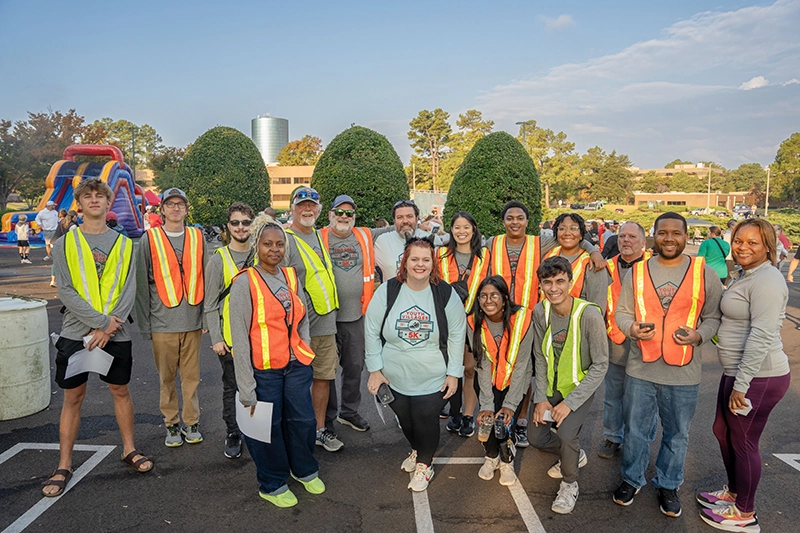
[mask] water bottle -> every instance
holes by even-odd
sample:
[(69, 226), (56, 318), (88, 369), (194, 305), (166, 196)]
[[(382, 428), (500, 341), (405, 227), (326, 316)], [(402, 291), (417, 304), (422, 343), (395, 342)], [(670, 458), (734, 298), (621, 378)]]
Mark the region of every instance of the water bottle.
[(493, 417), (490, 415), (484, 417), (479, 425), (478, 430), (478, 440), (481, 442), (487, 442), (493, 426), (494, 422)]

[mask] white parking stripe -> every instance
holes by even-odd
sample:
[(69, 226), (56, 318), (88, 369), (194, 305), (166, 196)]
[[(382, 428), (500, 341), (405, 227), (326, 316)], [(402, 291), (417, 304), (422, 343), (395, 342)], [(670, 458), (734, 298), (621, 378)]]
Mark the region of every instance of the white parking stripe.
[(416, 525), (418, 533), (433, 533), (434, 530), (427, 491), (421, 492), (412, 492), (414, 505), (415, 517)]
[(512, 496), (520, 512), (522, 518), (529, 532), (534, 533), (545, 533), (545, 530), (528, 497), (518, 479), (515, 483), (509, 487)]
[(772, 454), (777, 458), (783, 461), (790, 466), (796, 470), (800, 471), (800, 454)]

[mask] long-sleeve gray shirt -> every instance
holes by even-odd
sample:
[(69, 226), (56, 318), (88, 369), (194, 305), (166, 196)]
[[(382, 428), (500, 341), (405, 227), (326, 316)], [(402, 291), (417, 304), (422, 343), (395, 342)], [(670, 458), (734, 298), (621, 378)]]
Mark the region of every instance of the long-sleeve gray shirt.
[(787, 355), (784, 351), (780, 333), (788, 298), (788, 288), (782, 274), (768, 262), (748, 270), (743, 270), (739, 277), (730, 281), (721, 301), (721, 324), (718, 332), (719, 342), (717, 346), (719, 359), (725, 375), (735, 376), (734, 389), (746, 393), (753, 378), (775, 377), (784, 375), (790, 372)]
[[(643, 380), (669, 386), (694, 385), (699, 384), (701, 380), (702, 361), (700, 345), (708, 341), (716, 334), (720, 324), (720, 301), (722, 294), (722, 286), (715, 270), (704, 264), (705, 299), (697, 331), (703, 340), (694, 347), (694, 355), (689, 363), (683, 366), (668, 365), (663, 358), (647, 363), (643, 362), (641, 349), (638, 342), (632, 342), (625, 371), (628, 375)], [(687, 273), (690, 262), (689, 256), (684, 256), (684, 260), (680, 265), (668, 267), (660, 264), (657, 257), (651, 258), (648, 263), (651, 278), (656, 290), (661, 296), (662, 306), (671, 300)], [(635, 319), (635, 298), (631, 270), (622, 281), (622, 288), (615, 316), (618, 326), (623, 333), (630, 338), (630, 329)], [(671, 335), (675, 332), (664, 332), (664, 335)], [(656, 322), (656, 328), (663, 327)]]
[[(240, 401), (244, 406), (251, 406), (256, 404), (254, 369), (251, 357), (250, 330), (252, 322), (252, 301), (249, 284), (249, 276), (242, 275), (233, 282), (230, 293), (231, 332), (233, 344), (232, 351), (236, 378)], [(277, 302), (282, 302), (287, 306), (289, 291), (286, 279), (281, 271), (273, 275), (256, 266), (257, 271), (278, 300), (269, 302), (269, 305), (281, 305)], [(310, 344), (308, 315), (306, 313), (299, 323), (297, 332), (301, 339)], [(302, 279), (298, 279), (298, 289), (297, 294), (307, 310), (309, 303), (302, 289)], [(286, 349), (289, 350), (289, 340), (286, 338)], [(294, 355), (290, 353), (290, 361), (295, 359)]]
[[(61, 336), (71, 340), (80, 340), (94, 329), (106, 329), (110, 322), (110, 316), (115, 316), (125, 322), (112, 338), (112, 342), (120, 342), (131, 340), (128, 318), (132, 311), (134, 304), (136, 281), (136, 269), (134, 261), (131, 261), (126, 281), (115, 306), (108, 315), (97, 311), (79, 295), (73, 285), (65, 254), (64, 237), (60, 237), (52, 249), (54, 272), (57, 282), (59, 298), (66, 309), (63, 318)], [(127, 239), (117, 233), (109, 229), (101, 234), (83, 234), (93, 254), (97, 273), (101, 275), (106, 265), (106, 259), (118, 239)], [(134, 246), (129, 239), (126, 245)]]
[[(566, 396), (564, 402), (572, 411), (576, 410), (591, 397), (603, 381), (608, 367), (608, 357), (607, 334), (604, 319), (599, 310), (589, 305), (583, 312), (580, 322), (580, 348), (581, 366), (585, 374), (579, 385)], [(535, 382), (534, 403), (540, 403), (548, 400), (548, 367), (542, 345), (546, 331), (544, 307), (540, 301), (534, 309), (533, 326), (533, 353), (535, 369)], [(570, 316), (561, 317), (551, 308), (550, 314), (551, 334), (554, 339), (554, 345), (558, 344), (557, 339), (565, 339), (569, 326)], [(554, 362), (556, 369), (561, 355), (560, 348), (555, 350), (557, 358)]]
[[(223, 306), (218, 296), (225, 290), (222, 256), (218, 253), (213, 253), (208, 260), (205, 270), (204, 323), (210, 334), (212, 345), (224, 340), (222, 332), (222, 310)], [(243, 252), (238, 252), (229, 249), (237, 269), (241, 269), (244, 263), (250, 255), (251, 251)]]

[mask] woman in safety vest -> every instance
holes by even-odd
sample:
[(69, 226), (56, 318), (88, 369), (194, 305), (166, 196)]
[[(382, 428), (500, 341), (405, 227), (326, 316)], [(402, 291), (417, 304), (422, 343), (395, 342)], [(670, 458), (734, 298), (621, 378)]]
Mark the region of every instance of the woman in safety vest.
[(310, 364), (315, 355), (309, 347), (310, 339), (303, 292), (294, 269), (279, 267), (285, 252), (286, 236), (281, 226), (265, 215), (259, 215), (254, 222), (251, 236), (258, 258), (258, 265), (243, 270), (232, 282), (230, 296), (231, 335), (239, 402), (249, 409), (250, 416), (270, 407), (261, 402), (272, 403), (271, 437), (267, 443), (244, 434), (245, 442), (256, 466), (260, 497), (279, 507), (295, 506), (299, 502), (286, 483), (290, 475), (302, 483), (310, 494), (322, 494), (326, 487), (318, 475), (318, 462), (313, 456), (316, 426), (310, 391), (313, 374)]
[[(468, 320), (470, 338), (477, 363), (477, 373), (480, 392), (480, 409), (478, 421), (484, 429), (479, 436), (486, 453), (485, 461), (478, 474), (481, 479), (492, 480), (495, 470), (500, 470), (500, 484), (507, 486), (513, 485), (516, 480), (513, 461), (515, 446), (508, 437), (514, 433), (505, 430), (503, 426), (510, 426), (521, 410), (523, 397), (531, 381), (532, 371), (531, 351), (532, 347), (532, 313), (530, 309), (515, 305), (510, 299), (508, 286), (502, 276), (491, 276), (481, 282), (477, 298), (478, 302)], [(486, 430), (494, 421), (498, 422), (499, 437), (493, 427), (486, 436)]]

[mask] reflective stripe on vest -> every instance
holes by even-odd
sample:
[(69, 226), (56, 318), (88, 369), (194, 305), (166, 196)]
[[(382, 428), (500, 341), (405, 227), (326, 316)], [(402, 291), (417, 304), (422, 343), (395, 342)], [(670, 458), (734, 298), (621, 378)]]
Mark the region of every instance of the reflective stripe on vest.
[(516, 269), (512, 278), (511, 266), (508, 258), (507, 239), (506, 234), (494, 237), (491, 253), (492, 274), (502, 276), (513, 292), (514, 303), (532, 309), (539, 300), (537, 271), (540, 259), (539, 237), (526, 235)]
[(638, 344), (641, 349), (643, 362), (653, 362), (663, 357), (666, 363), (675, 366), (683, 366), (691, 362), (694, 352), (692, 345), (678, 345), (674, 340), (672, 334), (684, 325), (696, 330), (705, 299), (704, 257), (689, 257), (690, 264), (665, 313), (649, 272), (649, 261), (642, 261), (634, 264), (632, 274), (635, 302), (635, 317), (637, 321), (656, 323), (655, 338), (645, 341), (639, 339)]
[[(625, 334), (618, 328), (615, 316), (614, 316), (621, 291), (622, 276), (618, 264), (618, 260), (622, 256), (618, 255), (606, 261), (611, 281), (608, 288), (607, 303), (607, 332), (609, 337), (614, 343), (619, 345), (623, 344), (626, 338)], [(643, 255), (641, 260), (646, 261), (650, 259), (652, 255), (648, 250)]]
[[(236, 276), (239, 272), (239, 270), (228, 247), (227, 245), (214, 251), (221, 256), (223, 269), (223, 290), (229, 287)], [(230, 293), (223, 298), (221, 314), (222, 320), (222, 330), (223, 338), (228, 346), (232, 346), (232, 338), (230, 322), (230, 306), (229, 308)]]
[[(481, 281), (487, 277), (491, 260), (487, 257), (488, 249), (482, 246), (480, 256), (474, 256), (467, 279), (468, 293), (468, 297), (464, 304), (465, 309), (467, 313), (471, 313), (477, 294), (477, 290)], [(451, 284), (459, 281), (460, 275), (459, 267), (454, 254), (449, 254), (449, 250), (445, 245), (438, 248), (437, 252), (440, 263), (440, 271), (442, 279), (446, 282)]]
[[(531, 324), (532, 316), (532, 310), (521, 307), (510, 319), (510, 328), (511, 334), (505, 329), (499, 346), (489, 330), (485, 318), (481, 327), (481, 338), (485, 355), (492, 365), (492, 385), (498, 390), (503, 391), (509, 386), (521, 343)], [(473, 315), (469, 315), (468, 321), (473, 330), (475, 328)]]
[[(580, 298), (584, 284), (585, 274), (590, 258), (589, 253), (585, 251), (581, 251), (577, 258), (574, 259), (571, 264), (572, 268), (572, 280), (570, 288), (570, 295), (576, 298)], [(545, 259), (561, 255), (562, 246), (555, 246), (545, 257)]]
[[(361, 300), (362, 306), (362, 314), (365, 314), (374, 292), (375, 263), (372, 234), (368, 228), (354, 227), (353, 233), (362, 251), (362, 264), (363, 284)], [(326, 250), (330, 253), (329, 236), (330, 228), (326, 227), (319, 230), (322, 241)]]
[(314, 358), (314, 353), (305, 341), (300, 338), (298, 331), (299, 324), (306, 312), (305, 308), (297, 294), (297, 277), (294, 268), (281, 268), (290, 290), (290, 303), (288, 311), (272, 292), (256, 268), (250, 266), (239, 274), (248, 276), (252, 307), (252, 314), (250, 330), (251, 360), (254, 368), (264, 370), (284, 368), (289, 362), (292, 352), (300, 363), (308, 366)]
[(107, 256), (102, 275), (98, 278), (93, 253), (80, 228), (76, 228), (64, 236), (66, 260), (73, 286), (80, 296), (89, 303), (94, 310), (105, 315), (110, 315), (115, 308), (126, 282), (130, 268), (133, 249), (133, 245), (131, 240), (119, 234)]
[(577, 298), (573, 298), (573, 302), (566, 339), (562, 349), (558, 364), (558, 383), (554, 384), (555, 372), (555, 354), (553, 346), (550, 318), (550, 313), (552, 306), (548, 300), (543, 301), (546, 328), (542, 342), (542, 351), (547, 361), (548, 383), (547, 395), (552, 397), (554, 393), (554, 386), (565, 398), (578, 386), (585, 376), (586, 372), (582, 369), (581, 350), (581, 332), (580, 325), (582, 314), (589, 306), (593, 306), (600, 310), (596, 304)]
[(311, 299), (315, 312), (320, 316), (328, 314), (339, 307), (338, 299), (332, 266), (332, 262), (327, 248), (322, 242), (318, 232), (314, 229), (314, 234), (319, 244), (324, 260), (320, 257), (314, 249), (306, 243), (289, 228), (286, 233), (293, 236), (306, 272), (304, 287)]
[(178, 261), (177, 255), (163, 227), (153, 228), (147, 231), (149, 242), (154, 281), (161, 301), (166, 307), (171, 308), (178, 307), (185, 296), (189, 305), (199, 305), (203, 300), (204, 295), (203, 262), (203, 256), (204, 250), (202, 232), (197, 228), (186, 226), (184, 232), (182, 259)]

